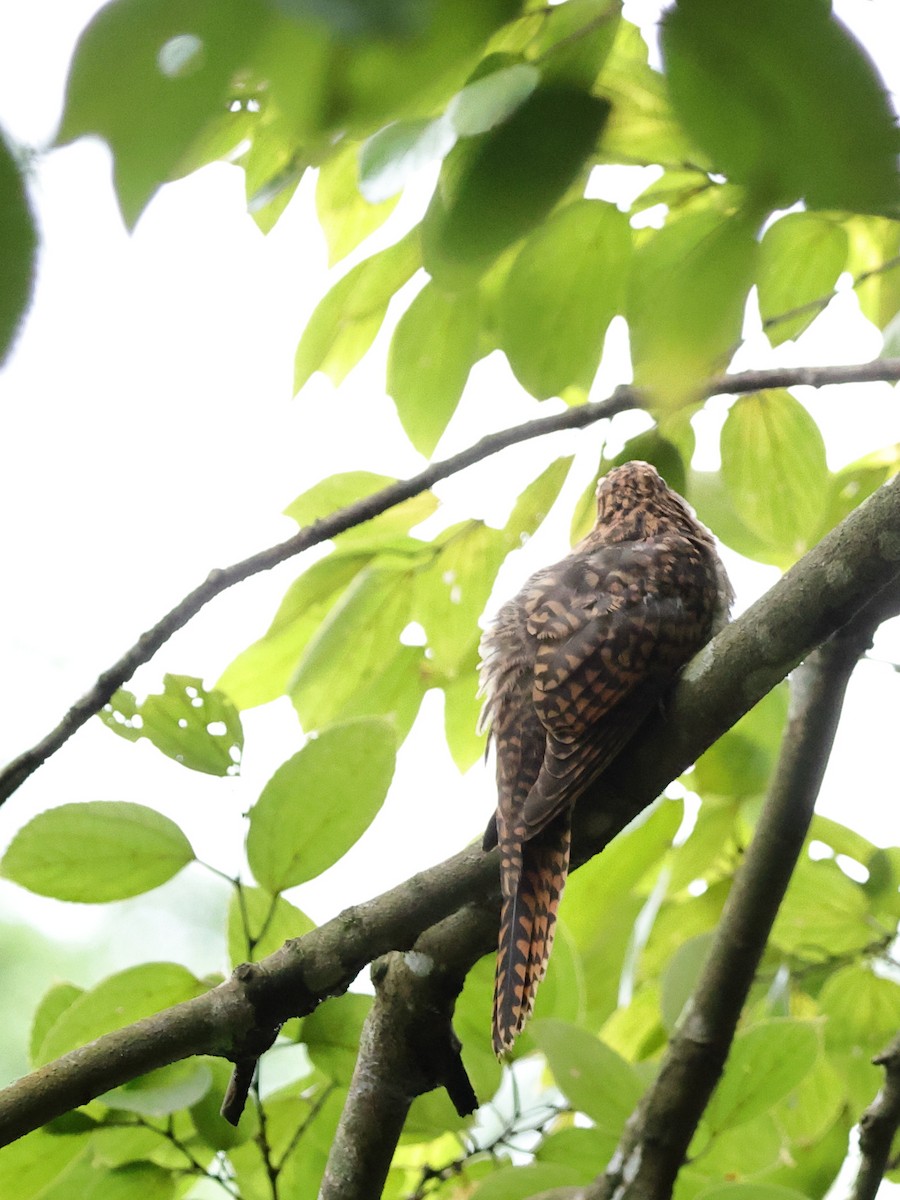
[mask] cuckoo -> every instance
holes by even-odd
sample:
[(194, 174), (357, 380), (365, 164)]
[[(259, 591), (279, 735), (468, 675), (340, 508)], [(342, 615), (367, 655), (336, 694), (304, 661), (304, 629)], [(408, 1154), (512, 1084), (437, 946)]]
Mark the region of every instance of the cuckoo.
[(495, 742), (498, 805), (484, 838), (485, 850), (500, 845), (502, 903), (493, 1012), (493, 1046), (498, 1058), (510, 1049), (533, 1009), (537, 988), (545, 973), (568, 867), (572, 805), (617, 756), (684, 665), (728, 619), (733, 593), (710, 533), (650, 464), (634, 461), (612, 469), (598, 481), (596, 524), (566, 558), (533, 574), (518, 594), (503, 606), (481, 639), (481, 682), (485, 700), (482, 720)]

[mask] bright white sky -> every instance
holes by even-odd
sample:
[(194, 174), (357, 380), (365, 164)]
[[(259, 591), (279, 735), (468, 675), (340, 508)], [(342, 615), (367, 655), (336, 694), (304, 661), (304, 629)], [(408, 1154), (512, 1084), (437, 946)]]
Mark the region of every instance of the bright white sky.
[[(0, 378), (0, 435), (7, 449), (0, 485), (0, 553), (7, 564), (0, 649), (7, 684), (0, 714), (0, 761), (38, 740), (100, 672), (207, 573), (292, 533), (280, 509), (317, 479), (338, 469), (364, 468), (402, 476), (421, 468), (383, 391), (386, 337), (338, 392), (318, 376), (297, 401), (291, 398), (292, 353), (306, 319), (328, 284), (325, 251), (305, 185), (273, 233), (264, 239), (245, 213), (240, 171), (218, 164), (160, 192), (129, 237), (117, 213), (105, 146), (81, 141), (42, 160), (33, 191), (43, 242), (36, 298), (14, 356)], [(0, 810), (0, 846), (35, 812), (56, 803), (119, 798), (157, 806), (184, 825), (199, 855), (228, 871), (239, 867), (243, 814), (275, 768), (302, 740), (292, 709), (285, 701), (245, 715), (246, 747), (242, 778), (225, 782), (181, 769), (144, 742), (132, 747), (92, 721)], [(319, 920), (398, 881), (479, 835), (494, 804), (491, 772), (478, 766), (462, 779), (439, 742), (440, 701), (431, 693), (420, 724), (403, 750), (390, 799), (369, 834), (337, 868), (297, 892), (294, 900)], [(37, 900), (0, 882), (0, 920), (29, 919), (68, 938), (108, 936), (108, 954), (88, 967), (93, 977), (151, 956), (181, 959), (198, 971), (223, 969), (220, 910), (225, 885), (193, 867), (157, 893), (152, 914), (143, 898), (102, 909)], [(883, 791), (896, 775), (896, 715), (900, 677), (888, 666), (865, 663), (858, 670), (819, 808), (885, 844), (896, 842), (895, 795)], [(0, 10), (0, 125), (22, 143), (40, 145), (51, 136), (60, 112), (66, 68), (75, 39), (97, 5), (83, 0), (35, 0)], [(212, 683), (232, 656), (263, 631), (285, 586), (305, 564), (291, 563), (220, 598), (165, 647), (131, 685), (141, 694), (158, 689), (164, 671), (196, 673)], [(825, 427), (832, 467), (900, 438), (897, 398), (888, 384), (809, 394), (809, 407)], [(454, 512), (505, 518), (491, 492), (499, 471), (510, 498), (554, 456), (581, 449), (584, 469), (572, 492), (582, 487), (601, 443), (597, 429), (514, 449), (439, 490)], [(848, 296), (832, 306), (800, 344), (773, 351), (757, 336), (742, 354), (740, 366), (855, 361), (875, 355), (881, 342)], [(449, 453), (479, 436), (486, 395), (496, 429), (554, 410), (524, 396), (497, 355), (476, 368), (461, 409), (438, 452)], [(835, 6), (867, 42), (900, 92), (894, 0), (848, 0)], [(529, 571), (565, 551), (565, 525), (542, 531), (504, 570), (496, 595), (505, 599)], [(730, 557), (742, 609), (772, 582), (774, 571), (745, 567)], [(621, 359), (611, 355), (597, 387), (598, 397), (623, 378)], [(882, 636), (876, 654), (900, 662), (900, 631)], [(618, 419), (611, 437), (620, 442), (635, 430), (634, 417)], [(713, 404), (705, 427), (712, 431), (726, 409)], [(127, 914), (130, 937), (111, 923)], [(634, 3), (634, 18), (659, 6)]]

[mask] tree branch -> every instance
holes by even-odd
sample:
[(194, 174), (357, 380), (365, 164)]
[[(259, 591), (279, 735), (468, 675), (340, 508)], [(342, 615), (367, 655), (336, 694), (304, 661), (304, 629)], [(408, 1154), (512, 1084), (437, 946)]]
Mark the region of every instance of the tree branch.
[[(215, 1053), (234, 1059), (246, 1056), (248, 1039), (294, 1015), (306, 1015), (324, 998), (343, 992), (367, 963), (393, 949), (410, 949), (422, 932), (469, 903), (490, 906), (497, 920), (498, 870), (496, 852), (486, 855), (474, 846), (364, 904), (352, 908), (256, 964), (245, 964), (226, 982), (197, 999), (99, 1039), (0, 1091), (0, 1146), (94, 1097), (149, 1070), (195, 1053)], [(892, 582), (900, 568), (900, 476), (874, 493), (739, 619), (721, 633), (687, 668), (662, 720), (653, 721), (626, 754), (627, 763), (613, 767), (577, 808), (574, 862), (583, 862), (604, 847), (620, 829), (788, 672), (811, 647), (845, 624), (865, 602)], [(477, 959), (483, 942), (474, 937), (469, 952)]]
[[(92, 716), (98, 713), (111, 698), (168, 640), (214, 598), (232, 586), (273, 567), (425, 491), (435, 483), (493, 455), (510, 446), (562, 430), (585, 428), (601, 420), (646, 404), (646, 399), (637, 389), (622, 386), (604, 400), (579, 406), (549, 417), (539, 418), (485, 437), (467, 449), (337, 511), (298, 532), (290, 538), (227, 567), (214, 570), (99, 677), (91, 688), (71, 706), (58, 725), (36, 744), (16, 757), (0, 773), (0, 805)], [(714, 377), (699, 390), (697, 398), (800, 385), (818, 387), (849, 382), (900, 381), (900, 359), (886, 359), (848, 366), (781, 368)]]
[(893, 1139), (900, 1124), (900, 1034), (898, 1034), (886, 1049), (873, 1059), (874, 1064), (885, 1067), (885, 1081), (876, 1098), (863, 1114), (859, 1123), (859, 1142), (861, 1160), (849, 1200), (874, 1200), (884, 1175), (890, 1164), (890, 1153)]
[[(662, 1200), (670, 1196), (700, 1119), (721, 1076), (741, 1013), (778, 912), (803, 847), (834, 740), (849, 678), (881, 621), (900, 609), (900, 589), (895, 582), (863, 608), (854, 620), (806, 659), (792, 677), (791, 710), (774, 778), (752, 841), (727, 900), (705, 968), (665, 1056), (660, 1071), (627, 1125), (607, 1171), (584, 1193), (584, 1200)], [(900, 1106), (894, 1116), (894, 1129), (900, 1114)]]

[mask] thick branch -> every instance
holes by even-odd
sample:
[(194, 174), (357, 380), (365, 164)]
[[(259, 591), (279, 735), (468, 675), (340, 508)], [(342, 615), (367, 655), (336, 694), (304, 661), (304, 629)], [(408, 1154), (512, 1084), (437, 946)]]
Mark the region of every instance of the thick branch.
[(792, 678), (792, 706), (774, 778), (753, 839), (727, 900), (708, 960), (680, 1026), (671, 1041), (659, 1073), (627, 1126), (609, 1168), (586, 1193), (586, 1200), (608, 1200), (615, 1195), (626, 1200), (662, 1200), (670, 1194), (702, 1114), (721, 1075), (739, 1019), (774, 922), (808, 832), (816, 800), (836, 732), (847, 684), (857, 661), (870, 642), (873, 628), (853, 622), (846, 636), (838, 635), (807, 658)]
[[(225, 568), (215, 570), (98, 677), (94, 685), (74, 703), (56, 727), (38, 743), (12, 760), (0, 773), (0, 805), (110, 699), (114, 693), (176, 633), (209, 602), (230, 587), (279, 564), (423, 492), (437, 482), (516, 444), (562, 430), (585, 428), (605, 418), (642, 405), (645, 398), (634, 388), (621, 387), (605, 400), (579, 406), (549, 417), (540, 418), (485, 437), (464, 451), (433, 464), (415, 476), (389, 486), (299, 530), (294, 536)], [(850, 366), (779, 368), (714, 377), (698, 391), (700, 397), (803, 385), (817, 387), (844, 383), (900, 380), (900, 359), (885, 359)]]
[(885, 1081), (876, 1098), (863, 1114), (859, 1124), (859, 1143), (861, 1159), (849, 1200), (874, 1200), (886, 1171), (889, 1167), (891, 1146), (900, 1122), (900, 1033), (872, 1062), (885, 1068)]
[[(40, 1087), (31, 1075), (0, 1092), (0, 1146), (83, 1102), (146, 1071), (192, 1053), (216, 1053), (241, 1058), (255, 1029), (268, 1029), (290, 1016), (310, 1012), (320, 1000), (345, 990), (365, 964), (393, 949), (409, 949), (422, 932), (469, 903), (497, 906), (497, 858), (472, 847), (373, 900), (353, 908), (258, 963), (238, 970), (229, 981), (189, 1005), (197, 1041), (185, 1032), (176, 1048), (164, 1039), (184, 1018), (184, 1004), (156, 1016), (148, 1037), (145, 1023), (107, 1036), (43, 1069)], [(871, 596), (887, 586), (900, 570), (900, 477), (871, 496), (690, 665), (670, 702), (666, 722), (656, 721), (627, 754), (627, 766), (611, 770), (577, 812), (574, 860), (581, 863), (604, 847), (618, 831), (795, 665), (811, 646), (844, 625)], [(474, 938), (469, 948), (473, 961), (482, 951), (483, 939)]]
[(478, 1103), (462, 1063), (461, 1046), (451, 1025), (455, 1003), (471, 964), (497, 940), (497, 911), (480, 906), (465, 908), (424, 933), (410, 953), (393, 953), (372, 966), (377, 997), (363, 1030), (356, 1066), (320, 1189), (319, 1200), (364, 1200), (381, 1194), (410, 1105), (416, 1097), (443, 1085), (461, 1116), (473, 1111)]

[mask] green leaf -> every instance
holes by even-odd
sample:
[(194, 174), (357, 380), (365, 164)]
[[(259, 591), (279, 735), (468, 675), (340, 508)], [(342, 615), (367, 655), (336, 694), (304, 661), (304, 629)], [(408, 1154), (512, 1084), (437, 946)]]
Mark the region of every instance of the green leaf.
[(824, 1135), (841, 1113), (845, 1100), (845, 1091), (840, 1074), (821, 1052), (813, 1067), (796, 1088), (777, 1105), (774, 1112), (780, 1126), (794, 1144), (805, 1146), (817, 1140)]
[[(320, 729), (337, 721), (361, 716), (384, 715), (393, 717), (401, 741), (411, 727), (427, 683), (423, 674), (424, 656), (422, 647), (402, 644), (399, 638), (411, 620), (410, 574), (403, 563), (387, 563), (379, 559), (379, 564), (361, 572), (326, 618), (306, 648), (288, 688), (304, 729)], [(353, 646), (353, 656), (347, 656), (347, 646)]]
[(535, 1152), (535, 1162), (540, 1163), (560, 1163), (578, 1171), (580, 1175), (578, 1182), (582, 1184), (590, 1183), (597, 1175), (598, 1169), (611, 1160), (616, 1148), (616, 1138), (595, 1128), (564, 1128), (545, 1137)]
[(372, 343), (384, 319), (390, 299), (412, 276), (420, 265), (418, 229), (414, 229), (398, 242), (359, 263), (334, 285), (312, 313), (298, 345), (295, 358), (294, 392), (298, 392), (315, 371), (322, 371), (337, 385), (364, 355)]
[(33, 1017), (29, 1041), (29, 1059), (32, 1065), (36, 1065), (38, 1061), (38, 1052), (49, 1030), (68, 1007), (84, 993), (84, 989), (70, 983), (62, 982), (53, 985), (44, 995), (40, 1001)]
[(459, 403), (471, 368), (479, 356), (479, 311), (477, 295), (467, 292), (451, 295), (441, 292), (432, 284), (427, 284), (414, 299), (397, 324), (389, 349), (387, 368), (387, 392), (394, 400), (403, 427), (414, 447), (425, 456), (431, 455)]
[(124, 1027), (174, 1005), (201, 996), (207, 989), (207, 985), (193, 976), (187, 969), (176, 963), (144, 963), (107, 977), (68, 1006), (49, 1030), (41, 1046), (36, 1061), (46, 1063), (104, 1034)]
[(720, 1184), (702, 1191), (695, 1196), (694, 1200), (809, 1200), (806, 1195), (794, 1189), (763, 1182), (745, 1182)]
[(708, 958), (714, 936), (710, 931), (686, 940), (678, 949), (667, 967), (662, 980), (661, 1010), (664, 1023), (669, 1034), (674, 1031), (686, 1004), (693, 992)]
[[(396, 479), (366, 471), (354, 471), (335, 474), (319, 482), (296, 498), (283, 512), (302, 528), (312, 524), (316, 521), (396, 483)], [(424, 491), (398, 504), (394, 505), (372, 519), (339, 534), (337, 544), (343, 549), (362, 547), (398, 549), (395, 542), (413, 526), (423, 521), (437, 509), (438, 501), (432, 492)]]
[(449, 751), (458, 769), (463, 773), (484, 756), (485, 748), (485, 735), (476, 732), (482, 702), (477, 695), (477, 653), (470, 652), (470, 657), (460, 666), (456, 679), (443, 683), (444, 701), (444, 728)]
[(900, 221), (875, 217), (853, 217), (844, 222), (851, 242), (847, 270), (856, 278), (855, 291), (863, 314), (880, 330), (884, 330), (900, 309)]
[(872, 452), (845, 466), (831, 476), (829, 480), (829, 493), (823, 517), (816, 535), (817, 539), (833, 528), (883, 484), (900, 470), (900, 442)]
[(757, 277), (760, 312), (764, 329), (772, 345), (776, 346), (801, 334), (823, 310), (847, 261), (848, 237), (845, 229), (831, 219), (806, 212), (788, 214), (769, 226), (761, 239)]
[(714, 0), (684, 0), (668, 12), (662, 30), (662, 46), (672, 103), (690, 135), (730, 180), (747, 186), (762, 208), (786, 208), (802, 197), (809, 208), (875, 212), (888, 210), (900, 197), (894, 120), (884, 86), (865, 52), (821, 0), (799, 0), (786, 6), (779, 0), (750, 0), (734, 12)]
[(828, 1050), (848, 1051), (867, 1060), (884, 1048), (900, 1026), (900, 985), (894, 980), (878, 976), (861, 964), (853, 964), (835, 971), (826, 981), (818, 998), (819, 1008), (826, 1017), (825, 1040)]
[(61, 900), (99, 903), (117, 900), (147, 892), (170, 879), (195, 858), (192, 847), (181, 829), (164, 815), (144, 806), (129, 803), (97, 801), (62, 805), (39, 814), (16, 833), (0, 864), (0, 875), (33, 892)]
[(758, 251), (753, 224), (745, 215), (726, 218), (714, 211), (689, 212), (650, 235), (634, 253), (627, 310), (636, 384), (651, 390), (659, 404), (675, 408), (694, 396), (699, 384), (729, 357), (740, 341), (744, 310)]
[(229, 905), (227, 921), (227, 943), (230, 962), (234, 965), (247, 961), (257, 961), (278, 950), (288, 939), (300, 937), (316, 927), (314, 922), (302, 911), (282, 897), (258, 888), (243, 886), (240, 890), (235, 889)]
[(353, 250), (387, 219), (396, 206), (396, 197), (377, 203), (372, 203), (361, 194), (357, 147), (352, 143), (336, 154), (320, 167), (316, 188), (316, 208), (319, 222), (325, 235), (329, 253), (329, 267), (333, 265)]
[(204, 1060), (204, 1064), (211, 1074), (212, 1084), (203, 1097), (190, 1107), (190, 1117), (199, 1135), (205, 1144), (218, 1151), (228, 1151), (255, 1136), (258, 1130), (259, 1122), (255, 1106), (251, 1104), (246, 1105), (236, 1128), (220, 1115), (220, 1105), (227, 1088), (232, 1068), (231, 1064), (222, 1059), (216, 1058)]
[(164, 1117), (199, 1102), (208, 1092), (212, 1084), (212, 1074), (207, 1066), (200, 1062), (180, 1062), (163, 1067), (102, 1095), (99, 1099), (111, 1108), (139, 1114), (146, 1117)]
[(377, 204), (397, 196), (416, 174), (431, 163), (447, 154), (456, 141), (456, 135), (450, 123), (444, 118), (420, 119), (393, 122), (375, 133), (362, 144), (359, 153), (359, 186), (361, 194), (371, 204)]
[(6, 1146), (0, 1156), (0, 1194), (20, 1200), (38, 1200), (84, 1151), (88, 1141), (87, 1136), (57, 1136), (42, 1130), (37, 1130)]
[(722, 478), (741, 519), (789, 565), (813, 544), (830, 487), (822, 434), (809, 412), (788, 392), (780, 389), (760, 392), (739, 398), (730, 409), (721, 433)]
[(64, 144), (91, 133), (104, 138), (113, 153), (115, 186), (126, 225), (132, 228), (151, 197), (168, 178), (208, 122), (226, 109), (231, 79), (259, 33), (262, 13), (238, 0), (196, 0), (187, 12), (181, 0), (116, 0), (99, 11), (80, 37), (67, 81), (65, 109), (57, 143)]
[[(429, 660), (436, 670), (454, 677), (460, 672), (461, 664), (471, 658), (472, 645), (479, 639), (478, 621), (490, 595), (496, 574), (510, 546), (503, 532), (491, 528), (480, 521), (470, 520), (452, 527), (440, 535), (433, 545), (435, 555), (429, 567), (414, 575), (411, 617), (423, 625), (428, 639)], [(470, 681), (474, 687), (474, 674)]]
[(460, 142), (445, 160), (438, 186), (423, 223), (424, 265), (439, 285), (454, 291), (470, 285), (503, 250), (539, 223), (562, 198), (583, 167), (598, 138), (609, 111), (609, 104), (572, 87), (537, 88), (506, 122), (484, 134)]
[(688, 1157), (698, 1174), (707, 1177), (704, 1182), (718, 1184), (723, 1178), (740, 1185), (744, 1180), (774, 1166), (785, 1151), (783, 1136), (770, 1113), (764, 1114), (736, 1128), (717, 1132), (711, 1137), (703, 1119), (688, 1150)]
[(219, 776), (238, 775), (243, 743), (243, 731), (239, 714), (229, 698), (218, 690), (206, 690), (200, 678), (166, 673), (163, 680), (164, 693), (149, 695), (140, 706), (131, 693), (120, 688), (98, 715), (106, 726), (132, 742), (144, 735), (162, 752), (188, 768)]
[(534, 49), (543, 80), (590, 88), (611, 52), (620, 24), (621, 5), (614, 0), (568, 0), (565, 4), (558, 5), (550, 10), (543, 19), (540, 32), (535, 40)]
[(608, 324), (623, 307), (631, 252), (631, 233), (627, 217), (613, 206), (596, 200), (579, 200), (552, 214), (526, 241), (510, 269), (500, 295), (498, 311), (500, 344), (521, 384), (540, 400), (562, 393), (569, 386), (589, 387), (596, 372)]
[(640, 1078), (628, 1063), (597, 1038), (574, 1025), (551, 1019), (535, 1020), (531, 1027), (535, 1040), (547, 1059), (557, 1085), (576, 1109), (591, 1118), (602, 1132), (618, 1136), (642, 1094), (643, 1088)]
[(148, 1162), (128, 1163), (119, 1168), (108, 1170), (94, 1164), (91, 1154), (86, 1154), (72, 1163), (70, 1168), (40, 1194), (40, 1200), (71, 1200), (74, 1196), (88, 1200), (131, 1200), (138, 1195), (143, 1200), (175, 1200), (177, 1178), (174, 1172)]
[(568, 475), (573, 459), (569, 456), (554, 460), (541, 474), (526, 487), (517, 500), (503, 531), (510, 549), (519, 548), (538, 528), (552, 508)]
[(517, 63), (488, 73), (470, 83), (451, 100), (446, 111), (446, 118), (458, 136), (471, 137), (485, 133), (508, 119), (534, 91), (541, 79), (541, 72), (531, 64)]
[(779, 684), (698, 759), (688, 784), (705, 796), (710, 795), (743, 797), (756, 795), (766, 790), (780, 746), (788, 709), (788, 688)]
[(724, 1072), (704, 1114), (707, 1125), (714, 1131), (729, 1129), (745, 1123), (766, 1112), (778, 1101), (796, 1088), (805, 1075), (812, 1069), (818, 1055), (818, 1040), (815, 1028), (811, 1024), (785, 1018), (760, 1022), (736, 1037), (732, 1045)]
[(826, 962), (829, 958), (857, 952), (877, 940), (878, 933), (867, 921), (867, 902), (864, 890), (845, 875), (836, 863), (829, 860), (814, 861), (804, 858), (799, 861), (770, 936), (772, 944), (787, 952), (813, 962)]
[(383, 804), (394, 770), (395, 744), (393, 731), (386, 720), (360, 719), (326, 729), (278, 768), (250, 812), (247, 845), (248, 862), (257, 880), (273, 894), (316, 877), (340, 859), (366, 830)]
[(239, 709), (245, 709), (269, 702), (286, 693), (303, 652), (329, 612), (358, 573), (372, 558), (369, 553), (345, 554), (335, 552), (316, 563), (291, 584), (266, 634), (243, 651), (226, 667), (215, 687), (227, 694)]
[(527, 1200), (549, 1190), (583, 1183), (579, 1171), (561, 1163), (536, 1163), (531, 1165), (519, 1167), (502, 1167), (479, 1184), (471, 1195), (471, 1200)]
[(4, 265), (3, 285), (0, 289), (0, 366), (5, 359), (14, 341), (21, 321), (30, 303), (33, 289), (37, 243), (37, 234), (20, 167), (8, 142), (0, 132), (0, 238), (0, 258)]
[(302, 1022), (301, 1039), (306, 1045), (314, 1065), (329, 1078), (342, 1086), (349, 1086), (359, 1051), (362, 1028), (372, 1004), (371, 996), (347, 993), (322, 1003)]

